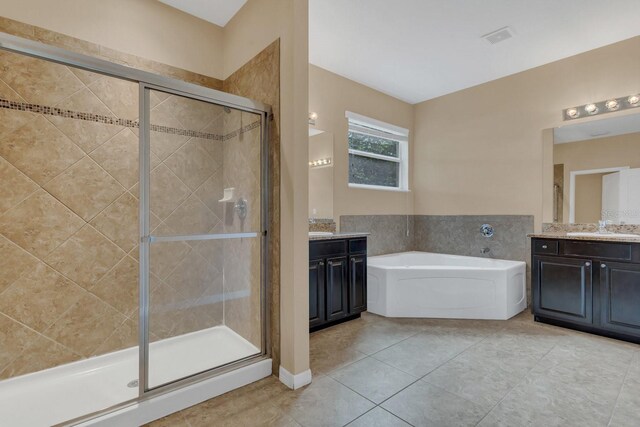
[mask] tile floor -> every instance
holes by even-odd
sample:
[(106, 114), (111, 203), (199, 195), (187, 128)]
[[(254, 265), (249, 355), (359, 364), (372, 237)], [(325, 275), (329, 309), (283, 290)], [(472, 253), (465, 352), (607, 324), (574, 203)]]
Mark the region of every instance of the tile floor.
[(354, 427), (435, 426), (621, 426), (640, 427), (640, 346), (536, 323), (528, 312), (507, 321), (475, 321), (420, 319), (389, 319), (365, 313), (363, 318), (311, 334), (311, 364), (314, 377), (311, 385), (296, 391), (288, 390), (273, 376), (150, 424), (154, 427), (248, 426), (346, 426)]

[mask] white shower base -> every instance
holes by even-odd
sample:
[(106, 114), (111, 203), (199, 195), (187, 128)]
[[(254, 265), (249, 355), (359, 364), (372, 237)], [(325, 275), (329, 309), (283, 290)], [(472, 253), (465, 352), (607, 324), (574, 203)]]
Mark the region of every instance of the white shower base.
[[(127, 349), (6, 380), (0, 382), (0, 425), (15, 427), (49, 426), (108, 408), (138, 396), (138, 388), (127, 387), (128, 383), (138, 378), (138, 346)], [(151, 343), (149, 351), (149, 376), (150, 388), (260, 353), (260, 350), (225, 325), (211, 328)], [(146, 422), (180, 409), (176, 405), (185, 407), (208, 399), (237, 387), (256, 381), (271, 374), (271, 361), (268, 360), (217, 376), (141, 403), (132, 405), (111, 415), (95, 419), (82, 425), (133, 425), (137, 422)], [(152, 404), (155, 399), (163, 400), (162, 406)], [(170, 401), (172, 392), (178, 394), (175, 402)]]

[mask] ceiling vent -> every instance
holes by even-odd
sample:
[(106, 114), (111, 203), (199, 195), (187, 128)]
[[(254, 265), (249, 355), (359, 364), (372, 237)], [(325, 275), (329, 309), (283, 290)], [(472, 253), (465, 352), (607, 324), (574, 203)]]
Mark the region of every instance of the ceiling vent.
[(496, 44), (503, 41), (513, 37), (514, 33), (512, 29), (507, 26), (486, 34), (481, 37), (486, 40), (491, 44)]

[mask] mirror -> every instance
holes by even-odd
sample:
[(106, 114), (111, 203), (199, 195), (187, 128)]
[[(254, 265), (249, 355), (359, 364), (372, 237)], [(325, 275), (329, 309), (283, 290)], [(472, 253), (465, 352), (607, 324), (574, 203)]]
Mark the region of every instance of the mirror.
[(566, 223), (596, 223), (600, 220), (606, 220), (613, 224), (640, 224), (640, 114), (629, 114), (562, 126), (553, 130), (553, 222)]
[(333, 219), (333, 144), (334, 138), (332, 133), (311, 127), (309, 129), (309, 219)]

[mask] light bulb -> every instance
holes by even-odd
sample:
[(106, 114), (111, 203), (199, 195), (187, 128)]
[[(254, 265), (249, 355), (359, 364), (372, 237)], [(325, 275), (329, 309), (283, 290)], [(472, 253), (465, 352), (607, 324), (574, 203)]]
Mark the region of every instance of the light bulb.
[(620, 106), (617, 100), (615, 99), (610, 100), (606, 101), (605, 105), (608, 110), (611, 111), (616, 111), (619, 107)]
[(316, 112), (312, 112), (309, 114), (309, 118), (312, 120), (316, 120), (318, 118), (318, 114)]
[(584, 109), (585, 111), (586, 112), (591, 115), (596, 114), (598, 111), (598, 109), (596, 105), (592, 103), (593, 104), (589, 104), (585, 105)]
[(628, 97), (627, 102), (628, 102), (630, 106), (638, 106), (640, 103), (640, 95), (632, 95)]
[(575, 108), (570, 108), (566, 110), (566, 115), (570, 118), (574, 119), (579, 117), (580, 115), (579, 111)]

